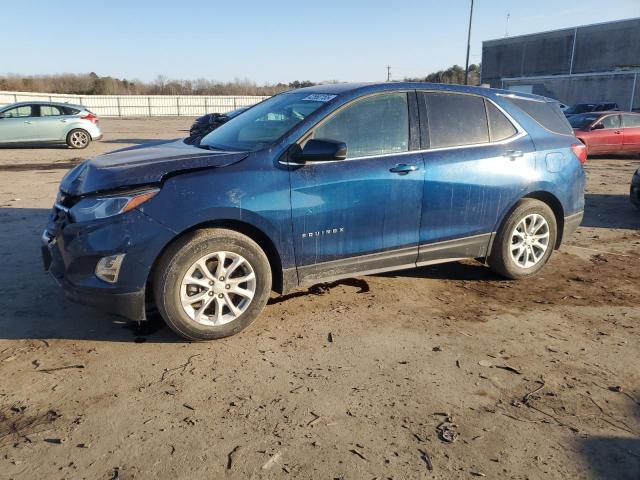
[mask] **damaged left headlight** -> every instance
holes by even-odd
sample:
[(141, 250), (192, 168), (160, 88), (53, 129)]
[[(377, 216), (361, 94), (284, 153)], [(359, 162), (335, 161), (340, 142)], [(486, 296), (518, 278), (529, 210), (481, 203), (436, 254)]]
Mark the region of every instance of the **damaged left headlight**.
[(86, 197), (82, 199), (71, 208), (69, 212), (75, 222), (81, 222), (111, 217), (132, 210), (155, 196), (159, 191), (158, 187), (153, 189), (139, 190), (110, 195), (102, 195), (91, 197)]

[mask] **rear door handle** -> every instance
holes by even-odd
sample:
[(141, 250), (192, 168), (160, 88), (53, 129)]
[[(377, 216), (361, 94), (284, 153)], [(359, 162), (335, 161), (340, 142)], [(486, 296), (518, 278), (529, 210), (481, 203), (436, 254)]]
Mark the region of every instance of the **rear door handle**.
[(419, 167), (415, 165), (401, 164), (396, 164), (394, 167), (389, 170), (390, 172), (394, 173), (403, 174), (401, 175), (407, 174), (411, 172), (419, 170)]
[(68, 121), (65, 119), (60, 119), (60, 122), (65, 123)]
[(25, 124), (30, 124), (33, 122), (29, 121), (24, 121)]
[(509, 150), (505, 152), (503, 156), (508, 158), (513, 161), (524, 156), (522, 151), (514, 150)]
[(616, 134), (620, 134), (623, 133), (619, 130), (615, 130), (614, 133)]

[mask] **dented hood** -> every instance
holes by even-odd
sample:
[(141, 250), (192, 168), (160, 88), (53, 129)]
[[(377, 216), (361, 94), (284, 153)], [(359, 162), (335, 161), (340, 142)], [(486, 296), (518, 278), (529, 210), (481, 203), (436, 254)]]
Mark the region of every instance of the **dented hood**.
[(158, 183), (168, 174), (204, 168), (219, 168), (239, 162), (248, 156), (248, 152), (209, 151), (187, 144), (181, 139), (176, 141), (149, 144), (144, 146), (125, 149), (102, 155), (82, 163), (67, 173), (61, 183), (60, 189), (67, 194), (77, 196), (127, 187)]

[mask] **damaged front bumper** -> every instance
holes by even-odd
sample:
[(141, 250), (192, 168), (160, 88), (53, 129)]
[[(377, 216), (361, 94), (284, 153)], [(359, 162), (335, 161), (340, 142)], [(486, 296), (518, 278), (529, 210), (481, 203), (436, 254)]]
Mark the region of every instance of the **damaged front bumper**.
[[(120, 315), (134, 321), (146, 320), (146, 285), (154, 262), (164, 247), (174, 236), (173, 232), (147, 215), (135, 209), (129, 212), (109, 218), (89, 222), (73, 223), (65, 209), (55, 205), (52, 211), (46, 228), (42, 236), (42, 254), (44, 266), (62, 287), (66, 297), (75, 302), (97, 307), (106, 312)], [(102, 258), (125, 253), (116, 282), (111, 283), (96, 277), (96, 267)]]

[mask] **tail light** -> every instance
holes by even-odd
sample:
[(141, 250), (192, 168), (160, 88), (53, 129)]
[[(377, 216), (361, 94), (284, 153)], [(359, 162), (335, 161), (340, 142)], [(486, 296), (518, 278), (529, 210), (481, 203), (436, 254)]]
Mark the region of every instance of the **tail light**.
[(99, 120), (98, 121), (98, 117), (94, 114), (90, 112), (84, 116), (81, 117), (81, 119), (88, 120), (92, 123), (95, 124), (97, 124)]
[(587, 148), (584, 144), (580, 143), (578, 144), (573, 144), (571, 147), (572, 151), (576, 156), (579, 160), (581, 164), (585, 164), (587, 160), (587, 154), (588, 156)]

